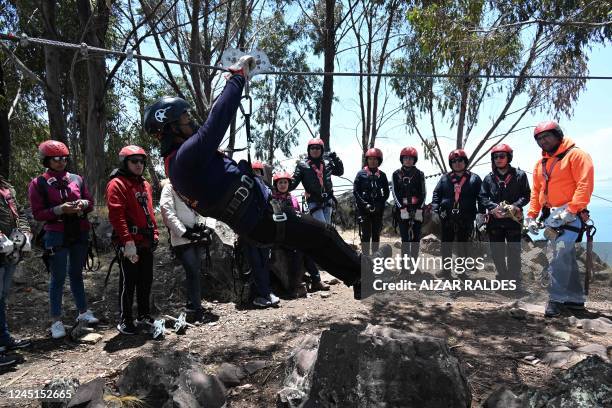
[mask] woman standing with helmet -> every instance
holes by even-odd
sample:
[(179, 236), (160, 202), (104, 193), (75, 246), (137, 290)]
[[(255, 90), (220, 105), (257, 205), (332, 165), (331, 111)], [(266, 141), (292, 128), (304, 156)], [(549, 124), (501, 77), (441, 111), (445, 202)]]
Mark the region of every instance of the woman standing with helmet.
[(413, 147), (404, 147), (400, 153), (400, 159), (401, 167), (392, 174), (392, 188), (396, 211), (395, 215), (400, 231), (402, 242), (402, 258), (406, 253), (415, 260), (418, 256), (420, 246), (421, 230), (423, 219), (422, 207), (426, 197), (425, 174), (415, 166), (418, 159), (418, 155), (417, 150)]
[(468, 257), (468, 242), (470, 241), (477, 212), (478, 196), (481, 186), (481, 180), (478, 175), (467, 170), (469, 160), (466, 153), (463, 149), (455, 149), (449, 155), (449, 165), (453, 171), (442, 176), (434, 190), (432, 200), (432, 210), (440, 215), (441, 220), (442, 234), (441, 252), (444, 268), (436, 275), (441, 278), (451, 278), (451, 272), (448, 261), (452, 254), (452, 242), (458, 242), (457, 254), (461, 257)]
[[(314, 262), (310, 257), (304, 256), (303, 252), (296, 250), (288, 249), (286, 250), (293, 253), (292, 276), (294, 280), (292, 297), (299, 297), (303, 286), (301, 281), (303, 274), (301, 276), (299, 272), (303, 263), (311, 278), (311, 284), (310, 289), (312, 292), (319, 291), (326, 291), (330, 289), (329, 285), (322, 282), (319, 270)], [(295, 212), (299, 214), (301, 211), (297, 200), (289, 191), (289, 187), (292, 180), (292, 175), (286, 171), (274, 174), (273, 179), (273, 186), (272, 199), (277, 201), (283, 209)]]
[(522, 279), (521, 270), (521, 248), (522, 224), (523, 215), (522, 208), (530, 202), (530, 189), (528, 180), (525, 172), (510, 165), (513, 157), (513, 149), (507, 144), (495, 145), (491, 150), (491, 159), (493, 170), (485, 178), (480, 189), (480, 201), (483, 207), (488, 210), (488, 217), (487, 230), (489, 238), (492, 256), (497, 272), (497, 279), (511, 279), (516, 280), (517, 289), (520, 289)]
[(50, 140), (39, 144), (39, 155), (42, 163), (47, 169), (44, 173), (31, 181), (28, 190), (29, 199), (34, 219), (45, 222), (44, 229), (44, 245), (50, 274), (49, 295), (50, 302), (51, 334), (54, 339), (64, 337), (66, 333), (61, 318), (63, 288), (67, 272), (69, 276), (71, 289), (78, 312), (77, 321), (95, 324), (99, 321), (87, 307), (82, 271), (86, 261), (90, 226), (86, 216), (93, 208), (93, 200), (81, 176), (67, 172), (66, 167), (69, 156), (69, 151), (66, 145), (58, 141)]
[(109, 221), (113, 227), (114, 233), (113, 241), (121, 248), (119, 292), (120, 302), (120, 321), (116, 329), (123, 334), (136, 334), (138, 331), (132, 319), (132, 309), (134, 293), (137, 297), (137, 317), (136, 324), (152, 324), (153, 320), (150, 315), (150, 295), (153, 278), (153, 254), (158, 244), (158, 231), (152, 205), (152, 188), (142, 175), (145, 169), (147, 154), (140, 146), (129, 145), (121, 149), (119, 153), (120, 167), (111, 173), (111, 178), (106, 187), (106, 195), (109, 214)]
[(371, 148), (365, 153), (366, 166), (356, 174), (353, 187), (353, 194), (356, 201), (360, 225), (362, 253), (367, 254), (377, 251), (380, 243), (380, 235), (382, 228), (382, 220), (386, 201), (390, 195), (389, 184), (386, 174), (378, 169), (383, 160), (383, 155), (381, 150), (377, 148)]

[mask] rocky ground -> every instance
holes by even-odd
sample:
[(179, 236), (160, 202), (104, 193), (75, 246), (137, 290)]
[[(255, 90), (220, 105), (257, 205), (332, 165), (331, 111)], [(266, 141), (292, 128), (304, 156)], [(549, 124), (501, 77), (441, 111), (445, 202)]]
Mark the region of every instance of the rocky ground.
[[(555, 375), (594, 353), (606, 361), (612, 357), (612, 318), (610, 269), (600, 270), (589, 297), (589, 314), (551, 319), (544, 319), (545, 292), (537, 280), (540, 268), (536, 261), (526, 264), (525, 273), (527, 292), (521, 297), (495, 292), (407, 292), (380, 294), (363, 301), (354, 301), (352, 290), (341, 284), (333, 284), (330, 291), (310, 294), (308, 298), (292, 300), (283, 299), (279, 308), (260, 310), (210, 300), (211, 311), (220, 316), (219, 321), (188, 329), (184, 335), (169, 334), (161, 341), (152, 340), (148, 335), (120, 336), (114, 327), (117, 319), (117, 269), (114, 270), (109, 287), (104, 290), (103, 283), (110, 254), (103, 255), (103, 270), (86, 273), (86, 287), (91, 307), (102, 320), (95, 332), (101, 336), (91, 344), (64, 339), (52, 340), (47, 332), (47, 275), (38, 259), (28, 260), (17, 278), (8, 309), (9, 325), (14, 336), (32, 338), (34, 345), (22, 353), (23, 362), (10, 370), (0, 372), (1, 406), (14, 407), (40, 406), (39, 402), (25, 399), (13, 400), (6, 399), (8, 389), (39, 389), (55, 378), (77, 378), (81, 384), (101, 377), (106, 387), (106, 395), (119, 394), (122, 371), (139, 356), (173, 357), (177, 352), (195, 362), (206, 375), (228, 370), (224, 363), (251, 368), (234, 380), (227, 380), (227, 407), (275, 407), (277, 392), (283, 388), (289, 354), (305, 335), (318, 335), (333, 324), (348, 324), (360, 328), (373, 324), (443, 338), (463, 368), (468, 381), (474, 406), (479, 406), (499, 386), (503, 385), (517, 394), (528, 387), (547, 387), (556, 383)], [(162, 245), (156, 260), (153, 299), (161, 314), (178, 315), (184, 304), (181, 274), (167, 248)], [(77, 316), (68, 289), (65, 296), (65, 316)], [(494, 274), (490, 265), (478, 276), (491, 279)], [(353, 230), (343, 234), (348, 241), (355, 240)], [(323, 278), (333, 282), (332, 277), (324, 273)]]

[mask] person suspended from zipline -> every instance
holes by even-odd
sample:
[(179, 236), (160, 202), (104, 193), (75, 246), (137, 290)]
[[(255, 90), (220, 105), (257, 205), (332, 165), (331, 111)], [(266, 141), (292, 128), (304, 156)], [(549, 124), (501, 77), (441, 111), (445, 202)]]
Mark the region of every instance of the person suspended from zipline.
[[(250, 164), (244, 160), (237, 163), (218, 150), (220, 143), (240, 105), (242, 92), (251, 70), (255, 68), (255, 59), (251, 56), (244, 56), (229, 68), (230, 75), (224, 89), (215, 102), (205, 123), (198, 127), (190, 115), (191, 106), (181, 98), (164, 96), (145, 109), (145, 130), (160, 141), (166, 172), (179, 196), (200, 214), (217, 219), (225, 223), (244, 238), (260, 246), (279, 244), (302, 251), (323, 268), (349, 286), (353, 286), (355, 299), (361, 298), (361, 255), (345, 243), (334, 228), (312, 218), (272, 206), (269, 190), (258, 177), (254, 177)], [(391, 248), (387, 246), (379, 252), (391, 253)], [(370, 259), (364, 258), (365, 265), (371, 266)]]

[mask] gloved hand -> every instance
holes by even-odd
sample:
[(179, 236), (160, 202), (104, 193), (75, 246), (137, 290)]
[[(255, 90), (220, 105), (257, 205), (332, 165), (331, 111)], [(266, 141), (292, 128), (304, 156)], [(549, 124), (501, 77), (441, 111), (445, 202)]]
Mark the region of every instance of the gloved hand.
[(123, 248), (123, 253), (126, 258), (128, 258), (129, 261), (133, 263), (137, 263), (139, 259), (137, 252), (137, 249), (134, 241), (127, 241)]
[(13, 252), (14, 247), (13, 243), (7, 236), (2, 233), (0, 233), (0, 254), (9, 254)]
[(525, 220), (525, 225), (531, 234), (538, 234), (539, 228), (538, 224), (536, 220), (530, 217), (527, 217)]
[(372, 204), (366, 204), (366, 210), (370, 212), (374, 212), (375, 208)]
[(505, 218), (506, 216), (506, 212), (504, 208), (500, 205), (499, 205), (492, 210), (491, 209), (491, 213), (496, 219)]
[(559, 218), (566, 224), (570, 223), (576, 220), (576, 214), (574, 214), (565, 209), (559, 214)]
[(254, 57), (249, 55), (242, 55), (238, 61), (227, 69), (234, 75), (240, 75), (245, 78), (249, 77), (250, 71), (256, 68), (256, 62)]
[(151, 247), (151, 251), (154, 252), (155, 252), (159, 245), (159, 241), (158, 239), (154, 239), (152, 242)]
[(53, 212), (57, 215), (68, 214), (75, 214), (79, 212), (80, 210), (78, 206), (78, 203), (74, 202), (66, 202), (53, 208)]

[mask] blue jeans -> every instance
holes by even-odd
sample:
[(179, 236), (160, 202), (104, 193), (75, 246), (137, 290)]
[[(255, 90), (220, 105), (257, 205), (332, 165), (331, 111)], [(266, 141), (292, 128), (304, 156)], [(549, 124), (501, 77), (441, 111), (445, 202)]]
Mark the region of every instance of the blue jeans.
[[(578, 236), (577, 232), (567, 230), (563, 230), (562, 234), (556, 238), (554, 242), (548, 242), (553, 252), (549, 268), (550, 278), (550, 284), (548, 289), (549, 295), (549, 300), (557, 302), (566, 302), (585, 303), (585, 298), (584, 291), (580, 278), (578, 266), (576, 258), (576, 251), (575, 242)], [(577, 218), (570, 226), (581, 228), (581, 222)]]
[(59, 319), (61, 315), (63, 290), (66, 274), (69, 275), (71, 291), (74, 297), (76, 306), (79, 312), (84, 312), (87, 308), (86, 297), (84, 287), (82, 271), (86, 261), (88, 245), (89, 231), (82, 232), (77, 242), (66, 248), (61, 247), (64, 241), (64, 232), (57, 232), (47, 231), (44, 238), (45, 248), (59, 248), (49, 257), (50, 279), (49, 289), (50, 309), (50, 317)]
[(310, 215), (317, 220), (327, 224), (331, 224), (332, 208), (331, 202), (329, 202), (322, 207), (321, 204), (313, 202), (309, 202), (308, 205)]
[(186, 289), (189, 303), (194, 310), (201, 310), (201, 283), (200, 279), (201, 271), (201, 266), (202, 246), (189, 244), (178, 246), (175, 249), (180, 258), (181, 262), (186, 274)]
[(0, 265), (0, 345), (6, 342), (10, 339), (10, 334), (9, 334), (6, 316), (6, 303), (11, 287), (13, 275), (17, 265), (10, 264), (6, 264)]
[(257, 297), (261, 297), (268, 298), (271, 292), (270, 283), (270, 271), (268, 267), (270, 256), (270, 248), (258, 248), (245, 243), (244, 248), (251, 270), (252, 281)]

